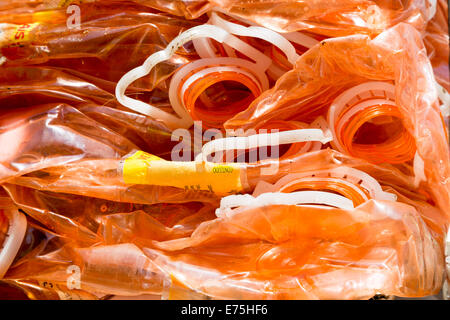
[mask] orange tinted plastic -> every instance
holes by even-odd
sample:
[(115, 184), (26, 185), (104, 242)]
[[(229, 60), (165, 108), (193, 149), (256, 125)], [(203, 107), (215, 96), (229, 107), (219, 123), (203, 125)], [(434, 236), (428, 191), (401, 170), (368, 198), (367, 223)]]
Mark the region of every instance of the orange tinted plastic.
[[(26, 29), (25, 34), (25, 41), (21, 40), (20, 46), (9, 42), (0, 42), (0, 54), (7, 59), (2, 66), (12, 66), (38, 64), (72, 69), (89, 75), (93, 77), (100, 77), (104, 80), (117, 82), (127, 71), (141, 64), (149, 54), (161, 50), (169, 42), (181, 32), (198, 24), (198, 22), (190, 21), (161, 13), (144, 6), (138, 6), (130, 2), (126, 5), (120, 2), (114, 2), (106, 4), (86, 3), (80, 5), (80, 18), (82, 22), (79, 28), (67, 28), (68, 15), (65, 8), (23, 14), (15, 15), (5, 11), (6, 20), (0, 19), (10, 24), (1, 28), (6, 31), (7, 38), (13, 37), (24, 24), (36, 23), (35, 27)], [(176, 68), (196, 57), (195, 50), (186, 46), (179, 50), (172, 58), (156, 67), (150, 76), (138, 81), (132, 85), (144, 91), (149, 91), (157, 87), (166, 91), (169, 84), (165, 81)]]
[[(352, 200), (355, 207), (365, 202), (365, 199), (353, 188), (343, 183), (336, 181), (301, 181), (280, 189), (280, 192), (288, 193), (298, 191), (304, 190), (327, 191), (335, 192), (347, 198)], [(369, 196), (368, 192), (362, 188), (355, 186), (355, 188), (358, 188), (368, 196)]]
[[(166, 298), (267, 299), (345, 299), (369, 298), (378, 293), (409, 297), (419, 297), (439, 292), (444, 274), (443, 236), (448, 229), (450, 200), (448, 145), (434, 87), (432, 66), (439, 82), (445, 81), (445, 36), (438, 28), (424, 27), (429, 18), (427, 1), (295, 1), (218, 1), (214, 3), (252, 20), (277, 28), (304, 29), (330, 36), (361, 33), (381, 36), (373, 39), (360, 35), (326, 40), (300, 58), (293, 71), (288, 73), (227, 124), (229, 128), (258, 128), (279, 121), (300, 121), (309, 123), (319, 115), (325, 116), (333, 99), (346, 89), (368, 80), (394, 81), (396, 85), (396, 103), (404, 126), (425, 162), (426, 180), (416, 186), (411, 161), (374, 163), (329, 149), (301, 154), (294, 152), (280, 162), (275, 173), (263, 173), (274, 161), (249, 164), (244, 172), (251, 191), (262, 181), (273, 183), (290, 174), (348, 166), (370, 174), (384, 189), (397, 195), (398, 202), (369, 200), (353, 210), (325, 209), (294, 206), (241, 207), (218, 219), (214, 213), (221, 199), (210, 193), (169, 187), (123, 184), (119, 169), (125, 156), (138, 148), (169, 160), (173, 144), (170, 131), (159, 122), (123, 109), (114, 99), (114, 82), (129, 69), (141, 63), (151, 53), (161, 49), (179, 32), (204, 20), (188, 21), (156, 12), (151, 7), (189, 18), (197, 16), (209, 6), (203, 1), (165, 1), (141, 0), (126, 8), (112, 3), (104, 13), (99, 6), (82, 5), (83, 18), (95, 31), (84, 27), (78, 32), (60, 32), (58, 13), (39, 19), (42, 38), (7, 53), (0, 75), (0, 182), (14, 202), (26, 213), (29, 225), (28, 236), (38, 229), (38, 235), (27, 239), (6, 276), (8, 283), (21, 288), (32, 299), (57, 299), (74, 290), (67, 289), (67, 268), (74, 265), (81, 267), (81, 290), (75, 292), (80, 298), (97, 299), (111, 294), (135, 296), (152, 293)], [(148, 78), (134, 84), (133, 94), (163, 109), (170, 110), (166, 92), (170, 75), (180, 65), (198, 58), (188, 45)], [(0, 18), (25, 22), (36, 1), (2, 1), (0, 8), (10, 8)], [(318, 185), (299, 184), (295, 187), (334, 191), (353, 199), (355, 205), (361, 202), (353, 189), (323, 183)], [(401, 24), (384, 32), (384, 28), (406, 20), (438, 41), (422, 44), (422, 36), (413, 27)], [(354, 132), (366, 119), (356, 118), (342, 135), (352, 147)], [(445, 14), (441, 0), (435, 20), (439, 26)], [(410, 143), (402, 154), (411, 154)]]
[[(274, 120), (276, 121), (271, 121), (263, 124), (263, 125), (258, 127), (257, 130), (266, 129), (268, 133), (275, 131), (272, 130), (277, 130), (281, 132), (283, 131), (292, 130), (303, 129), (307, 128), (307, 126), (297, 122), (293, 121), (280, 121)], [(305, 146), (305, 142), (299, 143), (291, 144), (286, 152), (280, 155), (280, 159), (285, 159), (296, 156), (301, 150)]]
[(378, 0), (351, 0), (332, 2), (321, 0), (311, 0), (299, 2), (292, 0), (280, 2), (272, 0), (244, 1), (240, 0), (231, 0), (221, 1), (211, 0), (212, 4), (232, 14), (280, 32), (290, 32), (304, 30), (317, 34), (333, 37), (344, 36), (356, 34), (367, 34), (371, 36), (375, 36), (401, 22), (409, 23), (421, 32), (437, 81), (448, 90), (450, 90), (449, 51), (448, 20), (448, 0), (414, 0), (410, 1), (394, 0), (390, 1)]
[[(283, 120), (287, 119), (308, 122), (313, 120), (318, 115), (325, 116), (332, 101), (342, 92), (351, 87), (369, 80), (393, 80), (396, 87), (395, 102), (401, 112), (403, 125), (409, 134), (413, 136), (418, 153), (425, 163), (425, 174), (434, 199), (441, 208), (450, 207), (450, 186), (447, 178), (450, 174), (449, 147), (446, 137), (446, 129), (442, 121), (432, 68), (430, 64), (419, 32), (408, 24), (400, 24), (372, 39), (362, 35), (324, 40), (320, 45), (313, 48), (299, 58), (294, 69), (279, 79), (273, 88), (261, 94), (247, 109), (225, 123), (226, 129), (253, 128), (272, 119)], [(409, 143), (405, 143), (408, 156), (412, 148)], [(408, 166), (403, 163), (399, 167)], [(385, 167), (391, 168), (386, 162)]]
[[(225, 217), (202, 224), (192, 236), (188, 238), (158, 243), (157, 247), (165, 253), (149, 249), (143, 250), (149, 255), (156, 255), (166, 271), (192, 288), (199, 288), (200, 292), (221, 299), (342, 299), (369, 298), (381, 287), (384, 294), (415, 296), (437, 292), (439, 285), (433, 281), (442, 282), (442, 271), (437, 272), (430, 279), (427, 267), (443, 269), (438, 247), (424, 224), (420, 222), (414, 231), (408, 227), (406, 220), (417, 216), (416, 210), (399, 203), (377, 203), (370, 201), (351, 212), (335, 209), (322, 209), (291, 206), (276, 206), (257, 208), (240, 208)], [(416, 256), (412, 232), (430, 251), (422, 251), (420, 257)], [(391, 210), (403, 213), (394, 218), (387, 215)], [(427, 260), (425, 264), (412, 262), (417, 258)], [(349, 281), (355, 285), (350, 288), (344, 284)], [(402, 261), (397, 265), (397, 257)]]
[(400, 22), (407, 22), (419, 28), (423, 28), (432, 17), (432, 1), (411, 0), (407, 2), (400, 0), (387, 1), (381, 0), (347, 0), (332, 2), (324, 0), (312, 0), (302, 1), (288, 0), (283, 2), (272, 0), (245, 1), (239, 0), (210, 0), (211, 3), (230, 13), (281, 32), (288, 32), (302, 30), (306, 30), (325, 35), (336, 37), (359, 33), (376, 35)]
[(449, 36), (448, 13), (448, 1), (444, 0), (437, 0), (437, 8), (436, 13), (427, 26), (423, 35), (423, 40), (434, 71), (435, 79), (448, 91), (450, 91), (450, 81), (449, 58)]
[[(414, 157), (416, 149), (414, 139), (411, 135), (405, 128), (401, 127), (400, 132), (391, 137), (386, 141), (379, 144), (358, 144), (354, 142), (355, 135), (362, 125), (367, 122), (378, 117), (389, 116), (400, 119), (403, 117), (398, 108), (388, 105), (375, 105), (356, 114), (346, 123), (344, 128), (339, 133), (343, 144), (351, 155), (366, 159), (371, 162), (378, 163), (402, 163), (410, 160)], [(345, 113), (344, 111), (339, 118), (342, 118)]]
[(0, 208), (0, 244), (4, 244), (3, 243), (6, 237), (9, 226), (9, 221), (6, 216), (3, 208)]
[[(231, 118), (236, 114), (246, 108), (254, 98), (258, 96), (261, 92), (258, 85), (249, 77), (243, 74), (235, 72), (220, 72), (218, 73), (211, 73), (200, 79), (193, 82), (190, 87), (186, 89), (183, 99), (187, 109), (194, 120), (202, 120), (205, 128), (220, 128), (225, 121)], [(216, 110), (215, 109), (213, 104), (213, 110), (202, 110), (196, 107), (196, 103), (200, 95), (204, 93), (208, 88), (223, 81), (231, 81), (240, 83), (250, 90), (250, 95), (248, 98), (238, 101)]]
[(42, 11), (52, 9), (56, 9), (74, 4), (78, 5), (83, 4), (89, 4), (94, 3), (100, 8), (107, 6), (112, 3), (118, 3), (124, 6), (129, 6), (131, 2), (139, 6), (142, 11), (154, 9), (174, 15), (183, 16), (188, 19), (196, 18), (205, 12), (209, 7), (207, 1), (203, 0), (134, 0), (125, 2), (118, 0), (72, 0), (58, 1), (36, 0), (10, 0), (0, 2), (0, 11), (8, 11), (16, 13), (23, 13), (32, 12), (36, 10)]

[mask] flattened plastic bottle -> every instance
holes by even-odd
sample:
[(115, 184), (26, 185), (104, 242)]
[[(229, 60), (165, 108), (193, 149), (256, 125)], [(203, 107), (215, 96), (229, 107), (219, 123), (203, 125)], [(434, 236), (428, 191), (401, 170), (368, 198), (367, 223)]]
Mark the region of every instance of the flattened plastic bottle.
[[(423, 161), (427, 182), (431, 186), (431, 192), (441, 208), (447, 207), (450, 202), (447, 178), (450, 174), (450, 167), (447, 130), (439, 105), (438, 94), (431, 67), (419, 32), (408, 24), (399, 24), (373, 39), (360, 35), (326, 40), (300, 57), (294, 70), (289, 72), (278, 81), (273, 88), (263, 93), (247, 109), (225, 123), (225, 128), (235, 130), (239, 128), (247, 129), (255, 127), (273, 119), (310, 122), (319, 115), (325, 116), (335, 98), (347, 89), (374, 79), (383, 79), (395, 83), (395, 103), (400, 111), (403, 130), (413, 137), (417, 153)], [(368, 143), (373, 131), (369, 130), (360, 137), (364, 143)], [(377, 162), (376, 155), (366, 160)], [(411, 166), (412, 159), (403, 164)]]

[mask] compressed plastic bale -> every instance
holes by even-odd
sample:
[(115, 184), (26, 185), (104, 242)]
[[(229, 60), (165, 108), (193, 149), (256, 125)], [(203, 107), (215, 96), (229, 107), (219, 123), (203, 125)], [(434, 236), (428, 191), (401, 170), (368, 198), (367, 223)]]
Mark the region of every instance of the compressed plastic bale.
[[(222, 195), (244, 192), (253, 192), (261, 182), (274, 183), (284, 176), (305, 172), (311, 172), (347, 166), (360, 170), (376, 178), (381, 185), (390, 188), (401, 194), (407, 203), (424, 202), (428, 205), (418, 210), (430, 219), (442, 236), (448, 217), (444, 208), (438, 208), (433, 194), (432, 185), (424, 183), (418, 185), (411, 165), (398, 168), (391, 165), (374, 165), (366, 161), (347, 156), (333, 150), (329, 149), (299, 155), (295, 157), (282, 160), (280, 162), (271, 160), (253, 164), (218, 164), (211, 163), (207, 167), (191, 162), (173, 162), (147, 156), (142, 159), (134, 159), (128, 156), (125, 160), (104, 159), (80, 161), (65, 165), (46, 168), (29, 175), (8, 180), (10, 183), (36, 189), (95, 197), (107, 200), (148, 204), (163, 202), (181, 202), (198, 201), (216, 203)], [(197, 186), (193, 189), (184, 187), (187, 182)], [(230, 187), (217, 193), (216, 186)], [(205, 181), (206, 178), (211, 179), (211, 189)], [(210, 172), (204, 172), (202, 168), (213, 168)], [(214, 174), (214, 167), (221, 169)], [(222, 168), (230, 168), (227, 174)], [(162, 174), (166, 179), (158, 179)], [(128, 164), (129, 168), (124, 170)]]
[[(131, 295), (135, 296), (143, 293), (161, 294), (170, 283), (164, 274), (132, 244), (139, 239), (144, 241), (147, 237), (149, 245), (154, 241), (163, 241), (189, 236), (195, 227), (202, 222), (213, 218), (212, 207), (203, 207), (195, 203), (183, 205), (165, 206), (164, 215), (161, 215), (161, 208), (141, 206), (142, 210), (130, 211), (137, 208), (131, 204), (115, 203), (90, 198), (48, 193), (5, 186), (12, 197), (10, 201), (1, 191), (0, 210), (4, 209), (4, 203), (8, 203), (10, 207), (14, 207), (13, 201), (30, 216), (24, 239), (2, 283), (11, 285), (24, 293), (31, 299), (96, 299), (108, 294)], [(69, 270), (75, 270), (76, 274), (71, 281)], [(80, 213), (76, 209), (85, 206), (85, 211)], [(0, 219), (0, 232), (5, 224)], [(140, 278), (130, 278), (130, 274), (137, 276), (141, 274)], [(73, 280), (79, 283), (68, 283)], [(129, 284), (130, 279), (135, 286)]]
[[(73, 70), (36, 66), (24, 66), (20, 67), (4, 67), (0, 77), (0, 98), (1, 110), (11, 114), (15, 108), (24, 109), (36, 109), (43, 104), (57, 104), (65, 103), (75, 107), (85, 115), (99, 122), (109, 129), (125, 137), (135, 144), (138, 148), (160, 156), (170, 157), (171, 151), (177, 142), (171, 140), (171, 131), (160, 122), (153, 120), (129, 110), (125, 111), (118, 109), (120, 106), (112, 93), (114, 89), (114, 83), (91, 77)], [(168, 104), (168, 100), (163, 96), (154, 93), (155, 103), (164, 107)]]
[(172, 139), (172, 131), (160, 122), (128, 110), (126, 111), (111, 107), (90, 104), (81, 106), (79, 109), (84, 114), (114, 131), (123, 136), (136, 145), (141, 150), (158, 156), (167, 160), (171, 158), (173, 149), (179, 142)]
[(67, 285), (68, 275), (67, 270), (72, 266), (78, 267), (79, 273), (77, 278), (79, 289), (102, 296), (109, 294), (125, 295), (156, 294), (162, 295), (170, 283), (165, 274), (147, 257), (135, 245), (128, 243), (113, 245), (101, 245), (89, 247), (79, 247), (75, 244), (60, 238), (52, 238), (43, 242), (34, 253), (10, 269), (5, 279), (15, 281), (25, 279), (37, 281), (40, 283), (47, 282), (56, 286)]
[(273, 88), (265, 92), (252, 103), (249, 108), (226, 122), (225, 127), (229, 129), (251, 128), (273, 119), (293, 119), (302, 121), (326, 114), (330, 104), (337, 95), (345, 89), (368, 80), (391, 80), (395, 82), (396, 103), (403, 115), (402, 124), (414, 138), (418, 153), (424, 161), (427, 181), (432, 187), (432, 192), (440, 208), (447, 208), (450, 203), (448, 178), (450, 174), (449, 152), (445, 124), (441, 115), (433, 71), (419, 34), (411, 25), (400, 24), (384, 32), (372, 40), (368, 37), (360, 35), (325, 40), (302, 56), (297, 62), (295, 69), (281, 77)]
[[(199, 184), (202, 176), (197, 177), (195, 172), (181, 170), (179, 175), (175, 174), (164, 181), (147, 182), (143, 179), (140, 184), (130, 184), (124, 182), (121, 170), (122, 160), (112, 160), (112, 159), (82, 161), (60, 167), (47, 168), (28, 176), (24, 176), (8, 180), (13, 184), (43, 191), (62, 192), (77, 195), (91, 196), (112, 201), (132, 202), (146, 204), (169, 202), (185, 203), (191, 201), (200, 201), (216, 204), (221, 194), (214, 194), (207, 190), (186, 190), (181, 187), (181, 175), (189, 174), (193, 182), (196, 178)], [(256, 190), (261, 182), (268, 183), (274, 183), (283, 177), (287, 177), (305, 172), (318, 172), (325, 169), (337, 169), (343, 166), (357, 169), (376, 178), (383, 188), (397, 195), (398, 201), (411, 205), (419, 212), (438, 242), (443, 239), (448, 221), (446, 210), (436, 206), (430, 185), (424, 184), (416, 185), (414, 176), (409, 172), (404, 172), (394, 167), (377, 166), (360, 159), (352, 158), (329, 149), (304, 154), (277, 162), (270, 161), (257, 164), (240, 164), (239, 175), (230, 176), (226, 179), (240, 179), (245, 189), (234, 191), (239, 192), (245, 191), (250, 192)], [(161, 175), (155, 162), (149, 161), (148, 166), (144, 160), (142, 170)], [(166, 167), (170, 170), (179, 170), (178, 165), (183, 169), (182, 163), (168, 162)], [(217, 180), (218, 183), (224, 183), (226, 176), (222, 176), (222, 180)], [(12, 186), (6, 185), (8, 190), (14, 190)], [(270, 167), (276, 163), (276, 170)]]
[[(60, 165), (84, 159), (119, 159), (134, 150), (138, 149), (137, 145), (147, 150), (164, 157), (170, 157), (172, 148), (176, 142), (172, 142), (170, 130), (157, 122), (133, 113), (88, 103), (81, 103), (78, 110), (66, 104), (48, 104), (42, 105), (28, 104), (25, 99), (18, 108), (13, 106), (2, 107), (4, 111), (0, 118), (0, 140), (3, 148), (0, 154), (0, 180), (4, 181), (12, 177), (48, 167)], [(142, 123), (137, 125), (134, 121)], [(19, 143), (13, 142), (19, 139)]]
[[(55, 10), (39, 11), (15, 15), (5, 11), (0, 30), (0, 48), (1, 62), (3, 66), (11, 66), (35, 64), (42, 64), (65, 68), (73, 69), (95, 77), (101, 75), (102, 79), (109, 81), (118, 81), (123, 73), (142, 63), (149, 53), (159, 51), (173, 38), (183, 31), (196, 25), (196, 21), (189, 21), (152, 11), (148, 12), (131, 7), (118, 4), (105, 6), (86, 3), (80, 7), (80, 18), (83, 22), (77, 27), (67, 27), (67, 16), (65, 8)], [(167, 87), (164, 81), (179, 65), (190, 60), (196, 53), (187, 47), (179, 50), (174, 58), (160, 65), (151, 76), (134, 84), (142, 90), (151, 90), (160, 83), (162, 88)]]
[[(106, 215), (101, 224), (102, 244), (87, 246), (68, 238), (48, 237), (44, 245), (24, 256), (7, 273), (6, 280), (28, 279), (60, 285), (68, 278), (64, 272), (71, 264), (80, 267), (81, 289), (105, 294), (136, 295), (148, 293), (175, 296), (179, 286), (213, 298), (262, 299), (344, 299), (367, 298), (379, 293), (413, 297), (436, 293), (443, 278), (443, 249), (431, 234), (415, 209), (409, 205), (385, 201), (370, 201), (351, 211), (290, 206), (277, 206), (253, 208), (241, 207), (219, 218), (200, 224), (190, 237), (163, 241), (158, 232), (150, 232), (148, 216), (140, 212)], [(131, 272), (139, 276), (131, 281), (127, 275)], [(47, 247), (46, 254), (38, 254)], [(144, 251), (148, 258), (141, 256)], [(181, 297), (190, 296), (182, 293)]]
[(19, 185), (31, 188), (55, 192), (63, 192), (80, 195), (94, 197), (114, 201), (143, 204), (166, 203), (179, 203), (195, 201), (215, 203), (220, 199), (218, 194), (205, 190), (200, 190), (174, 186), (169, 186), (170, 182), (165, 181), (160, 183), (144, 184), (128, 184), (123, 181), (123, 177), (119, 173), (121, 160), (105, 159), (97, 160), (81, 161), (63, 166), (51, 167), (36, 172), (32, 175), (18, 177), (9, 179), (8, 182)]

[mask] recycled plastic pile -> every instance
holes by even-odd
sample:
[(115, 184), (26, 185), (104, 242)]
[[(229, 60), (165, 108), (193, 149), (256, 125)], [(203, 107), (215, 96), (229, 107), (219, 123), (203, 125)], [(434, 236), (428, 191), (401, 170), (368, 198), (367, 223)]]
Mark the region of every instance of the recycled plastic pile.
[(38, 299), (107, 299), (127, 296), (166, 299), (367, 299), (377, 296), (423, 297), (449, 291), (450, 253), (450, 178), (449, 133), (450, 99), (448, 2), (433, 0), (390, 1), (366, 0), (330, 1), (220, 0), (49, 1), (0, 0), (0, 297)]

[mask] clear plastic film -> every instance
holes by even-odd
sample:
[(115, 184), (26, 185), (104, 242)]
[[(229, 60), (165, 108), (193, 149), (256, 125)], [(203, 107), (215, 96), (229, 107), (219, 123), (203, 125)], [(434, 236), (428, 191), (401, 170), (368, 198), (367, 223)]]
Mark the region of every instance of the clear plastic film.
[[(2, 147), (0, 153), (0, 181), (3, 182), (12, 177), (21, 175), (50, 166), (71, 162), (83, 159), (120, 158), (137, 147), (125, 138), (86, 116), (74, 108), (64, 104), (58, 105), (51, 104), (38, 106), (31, 108), (14, 108), (8, 111), (4, 111), (0, 117), (0, 143)], [(9, 143), (12, 141), (18, 141), (18, 143)]]
[[(26, 232), (26, 236), (12, 264), (2, 282), (2, 288), (6, 285), (22, 292), (30, 299), (96, 299), (111, 295), (134, 296), (142, 294), (165, 295), (172, 282), (167, 274), (133, 244), (138, 239), (151, 246), (154, 241), (165, 241), (189, 236), (199, 224), (213, 218), (213, 207), (195, 203), (180, 205), (148, 206), (137, 206), (133, 204), (116, 203), (99, 199), (38, 191), (5, 184), (5, 188), (18, 207), (9, 200), (9, 206), (16, 210), (20, 208), (29, 215), (29, 222)], [(83, 213), (79, 208), (85, 208)], [(177, 290), (175, 285), (171, 290)]]
[[(296, 188), (300, 190), (331, 191), (348, 197), (356, 206), (370, 199), (398, 201), (414, 206), (438, 239), (442, 239), (448, 225), (448, 217), (445, 210), (440, 210), (436, 205), (431, 185), (425, 184), (416, 185), (414, 176), (393, 166), (377, 166), (365, 161), (349, 157), (329, 149), (316, 152), (310, 152), (279, 161), (269, 160), (251, 164), (232, 164), (210, 163), (211, 171), (200, 172), (204, 166), (195, 167), (203, 163), (187, 162), (172, 162), (138, 152), (121, 160), (88, 160), (60, 166), (46, 168), (27, 175), (7, 180), (11, 184), (44, 191), (59, 192), (94, 197), (105, 200), (143, 204), (168, 203), (185, 203), (191, 201), (198, 201), (217, 205), (220, 198), (226, 195), (244, 192), (276, 192), (280, 190), (269, 186), (279, 185), (282, 180), (289, 182), (290, 176), (298, 176), (315, 180), (314, 176), (341, 180), (339, 185), (344, 185), (344, 189), (326, 187), (323, 182), (316, 184), (307, 183)], [(215, 189), (216, 184), (209, 185), (205, 182), (208, 176), (219, 177), (220, 186), (227, 189)], [(349, 183), (355, 186), (357, 195), (348, 189)], [(243, 189), (234, 189), (238, 182)], [(387, 187), (394, 192), (383, 192)], [(154, 178), (159, 177), (162, 173), (166, 179)], [(290, 188), (287, 192), (293, 192), (297, 189)], [(185, 187), (187, 182), (193, 185)], [(237, 169), (237, 175), (232, 172)], [(229, 167), (233, 170), (224, 170)], [(359, 172), (356, 176), (353, 171)]]
[[(279, 206), (235, 209), (231, 214), (204, 224), (189, 238), (158, 243), (161, 252), (148, 249), (144, 251), (149, 255), (156, 255), (165, 269), (189, 288), (193, 288), (205, 294), (224, 299), (341, 299), (368, 298), (377, 293), (411, 296), (436, 293), (442, 280), (442, 262), (441, 249), (413, 208), (399, 203), (375, 202), (370, 201), (350, 212), (336, 209), (324, 210), (294, 206)], [(402, 241), (396, 237), (406, 237)]]
[(16, 66), (14, 67), (3, 67), (0, 76), (0, 96), (1, 110), (17, 108), (32, 107), (43, 104), (56, 103), (66, 103), (72, 106), (78, 106), (83, 104), (92, 103), (113, 107), (117, 105), (115, 101), (114, 95), (110, 93), (112, 83), (98, 78), (88, 77), (84, 74), (71, 70), (39, 66)]
[[(445, 98), (437, 83), (448, 89), (448, 29), (444, 28), (447, 4), (442, 1), (289, 1), (164, 1), (79, 1), (83, 22), (79, 29), (66, 28), (66, 7), (73, 2), (19, 1), (0, 2), (0, 249), (8, 265), (0, 282), (0, 291), (24, 295), (29, 299), (107, 299), (110, 295), (129, 296), (151, 295), (165, 299), (368, 299), (376, 294), (417, 297), (439, 293), (445, 277), (445, 242), (450, 219), (450, 170)], [(163, 117), (127, 109), (113, 95), (118, 79), (156, 53), (156, 57), (166, 48), (172, 54), (128, 87), (127, 95), (171, 116), (182, 108), (189, 127), (195, 119), (210, 120), (206, 127), (240, 130), (280, 129), (274, 134), (243, 134), (188, 148), (192, 161), (170, 161), (177, 140)], [(256, 150), (262, 146), (279, 146), (282, 154), (255, 161), (241, 161), (239, 155), (211, 160), (212, 153)], [(212, 89), (212, 96), (199, 95), (225, 71), (230, 81), (239, 73), (242, 86), (228, 85)], [(182, 32), (190, 29), (214, 32), (215, 42), (195, 44)], [(229, 103), (229, 112), (215, 112), (214, 96), (221, 96), (227, 90), (239, 103)], [(8, 232), (26, 224), (24, 239), (6, 243)], [(223, 141), (243, 142), (243, 147), (220, 145)], [(294, 41), (300, 38), (312, 40), (306, 47)], [(195, 111), (197, 100), (210, 107)], [(262, 31), (255, 41), (247, 31)], [(203, 56), (207, 50), (216, 50), (213, 57)], [(20, 42), (13, 39), (18, 32), (24, 36)], [(261, 139), (278, 136), (277, 143)], [(254, 137), (261, 146), (251, 145)]]
[(435, 77), (439, 84), (445, 88), (448, 92), (450, 89), (450, 81), (449, 58), (448, 10), (448, 1), (442, 0), (437, 0), (437, 6), (436, 13), (433, 18), (429, 21), (425, 30), (423, 33), (423, 40), (426, 47), (429, 58), (433, 67)]
[(441, 110), (432, 69), (418, 31), (408, 24), (400, 24), (384, 32), (372, 40), (368, 37), (360, 35), (325, 40), (302, 56), (297, 62), (294, 70), (284, 75), (273, 88), (265, 92), (252, 103), (249, 108), (228, 121), (224, 126), (230, 129), (255, 127), (272, 119), (310, 121), (319, 115), (326, 115), (330, 106), (339, 94), (345, 90), (370, 80), (392, 81), (395, 86), (395, 103), (401, 114), (401, 124), (414, 138), (417, 151), (423, 161), (427, 182), (432, 188), (432, 194), (441, 208), (447, 208), (450, 203), (448, 178), (450, 174), (448, 140), (448, 135)]
[[(103, 80), (112, 81), (118, 81), (123, 73), (142, 63), (148, 54), (163, 49), (167, 44), (171, 40), (181, 32), (198, 24), (198, 22), (185, 20), (132, 4), (124, 5), (118, 2), (105, 5), (93, 3), (80, 4), (79, 10), (81, 23), (71, 27), (67, 25), (68, 15), (65, 8), (51, 10), (35, 11), (15, 15), (5, 10), (3, 19), (0, 12), (0, 18), (2, 22), (0, 26), (0, 46), (1, 62), (3, 66), (14, 66), (28, 64), (42, 64), (71, 69), (96, 77), (101, 76)], [(150, 90), (159, 85), (163, 89), (168, 86), (163, 82), (177, 67), (195, 57), (195, 52), (187, 47), (180, 49), (172, 59), (160, 65), (151, 76), (135, 84), (141, 91)]]
[(417, 0), (405, 2), (398, 0), (393, 1), (371, 0), (351, 0), (330, 2), (321, 0), (312, 0), (299, 2), (292, 0), (280, 2), (271, 0), (249, 1), (233, 0), (219, 1), (211, 0), (212, 4), (229, 13), (265, 26), (280, 32), (289, 32), (301, 30), (308, 30), (330, 36), (344, 36), (358, 33), (369, 34), (377, 34), (391, 27), (400, 22), (407, 22), (419, 28), (423, 28), (428, 21), (433, 17), (436, 10), (436, 0), (423, 1)]
[(242, 20), (261, 25), (279, 32), (285, 32), (289, 34), (305, 30), (312, 33), (333, 37), (346, 36), (356, 34), (366, 34), (374, 37), (399, 23), (404, 22), (414, 26), (421, 34), (429, 57), (431, 61), (437, 82), (449, 92), (450, 73), (448, 65), (449, 57), (448, 12), (448, 3), (444, 0), (410, 1), (406, 3), (400, 0), (392, 1), (362, 0), (339, 1), (332, 3), (312, 0), (299, 3), (295, 1), (286, 1), (281, 4), (275, 1), (216, 1), (212, 0), (213, 10), (218, 10)]
[[(138, 5), (142, 8), (153, 9), (174, 15), (183, 17), (187, 19), (197, 18), (204, 13), (211, 7), (207, 0), (131, 0), (134, 4)], [(14, 0), (10, 1), (4, 1), (0, 2), (0, 11), (12, 11), (18, 13), (31, 12), (35, 10), (45, 10), (63, 8), (75, 4), (89, 4), (94, 3), (101, 7), (109, 4), (110, 3), (119, 2), (121, 1), (101, 0), (65, 0), (61, 1), (29, 0)]]
[[(4, 184), (5, 189), (11, 197), (15, 204), (30, 216), (34, 222), (54, 233), (76, 241), (86, 246), (100, 243), (103, 239), (99, 234), (100, 226), (105, 223), (110, 225), (101, 227), (106, 242), (113, 243), (118, 241), (111, 230), (112, 225), (125, 228), (127, 223), (133, 219), (140, 222), (141, 238), (147, 232), (154, 234), (155, 239), (164, 240), (188, 236), (199, 223), (214, 217), (213, 206), (196, 202), (188, 202), (181, 204), (170, 204), (166, 203), (153, 205), (142, 205), (134, 203), (119, 202), (86, 196), (82, 196), (65, 193), (58, 193), (38, 190), (10, 184)], [(135, 236), (139, 237), (136, 232)]]

